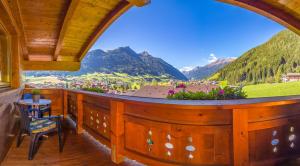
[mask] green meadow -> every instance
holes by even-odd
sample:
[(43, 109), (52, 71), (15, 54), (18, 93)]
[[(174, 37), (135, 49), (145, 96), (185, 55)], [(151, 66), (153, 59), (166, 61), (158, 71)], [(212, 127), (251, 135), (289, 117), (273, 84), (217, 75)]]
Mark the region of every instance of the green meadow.
[(278, 96), (299, 95), (300, 95), (300, 82), (289, 82), (285, 83), (280, 83), (264, 84), (250, 85), (246, 86), (243, 88), (246, 92), (248, 96), (248, 98), (267, 97)]

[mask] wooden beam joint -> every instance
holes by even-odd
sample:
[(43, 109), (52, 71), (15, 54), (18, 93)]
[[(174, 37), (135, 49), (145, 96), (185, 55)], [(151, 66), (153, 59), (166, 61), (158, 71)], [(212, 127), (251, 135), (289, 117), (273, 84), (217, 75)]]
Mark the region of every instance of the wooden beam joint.
[(151, 3), (151, 0), (127, 0), (128, 2), (136, 6), (141, 7), (147, 5)]
[(64, 20), (62, 24), (58, 38), (58, 40), (55, 49), (53, 57), (54, 62), (55, 60), (56, 62), (59, 55), (62, 48), (63, 41), (65, 37), (66, 32), (70, 22), (77, 7), (79, 2), (79, 0), (72, 0), (69, 5), (68, 9), (65, 15)]
[(23, 61), (22, 63), (23, 67), (23, 70), (50, 70), (67, 71), (76, 71), (80, 69), (80, 62), (76, 62), (62, 61)]

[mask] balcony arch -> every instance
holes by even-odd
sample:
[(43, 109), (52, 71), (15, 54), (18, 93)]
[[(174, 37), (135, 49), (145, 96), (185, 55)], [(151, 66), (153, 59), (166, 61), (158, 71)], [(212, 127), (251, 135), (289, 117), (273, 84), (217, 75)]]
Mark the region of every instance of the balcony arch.
[(295, 0), (243, 0), (218, 0), (218, 1), (226, 3), (244, 8), (248, 10), (252, 11), (269, 18), (275, 21), (293, 31), (299, 35), (300, 35), (300, 14), (299, 5), (300, 7), (299, 1)]

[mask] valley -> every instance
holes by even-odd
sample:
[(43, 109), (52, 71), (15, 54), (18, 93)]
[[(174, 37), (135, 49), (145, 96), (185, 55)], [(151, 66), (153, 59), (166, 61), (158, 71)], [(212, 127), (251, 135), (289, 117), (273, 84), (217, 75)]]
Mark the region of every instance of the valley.
[(187, 71), (180, 71), (162, 59), (154, 57), (147, 52), (137, 53), (129, 47), (120, 47), (114, 50), (104, 51), (99, 49), (90, 51), (82, 63), (81, 70), (74, 72), (38, 71), (32, 71), (24, 73), (24, 80), (26, 84), (36, 87), (56, 87), (77, 89), (81, 89), (89, 87), (104, 89), (107, 93), (121, 94), (130, 95), (145, 86), (154, 86), (172, 87), (174, 84), (181, 83), (196, 85), (200, 87), (207, 84), (216, 85), (221, 81), (226, 81), (230, 85), (242, 85), (249, 98), (279, 96), (293, 95), (300, 94), (300, 82), (291, 82), (281, 83), (286, 73), (300, 73), (300, 38), (291, 31), (285, 30), (275, 35), (268, 41), (260, 45), (249, 50), (238, 58), (219, 58), (204, 66), (199, 66)]

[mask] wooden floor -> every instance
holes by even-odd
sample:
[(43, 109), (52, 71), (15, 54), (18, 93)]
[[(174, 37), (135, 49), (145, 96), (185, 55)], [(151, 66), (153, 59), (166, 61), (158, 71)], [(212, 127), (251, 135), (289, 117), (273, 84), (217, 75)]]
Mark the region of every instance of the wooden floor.
[[(27, 158), (29, 143), (29, 138), (27, 135), (24, 139), (20, 147), (16, 149), (16, 144), (14, 143), (3, 162), (0, 166), (38, 166), (42, 165), (61, 166), (95, 166), (93, 165), (102, 166), (115, 166), (116, 164), (112, 163), (110, 159), (110, 154), (109, 150), (102, 145), (95, 141), (92, 137), (87, 134), (77, 135), (69, 128), (64, 128), (64, 149), (62, 153), (59, 153), (58, 146), (58, 139), (56, 134), (47, 138), (43, 138), (41, 142), (40, 146), (33, 160), (29, 161)], [(141, 165), (131, 160), (127, 160), (119, 166), (137, 166)]]
[[(110, 157), (110, 150), (105, 147), (94, 140), (91, 136), (86, 133), (81, 135), (77, 135), (68, 127), (64, 129), (64, 149), (62, 153), (59, 152), (58, 147), (58, 141), (57, 134), (51, 135), (47, 138), (43, 138), (41, 142), (40, 146), (33, 160), (29, 161), (27, 158), (29, 143), (29, 138), (27, 135), (24, 139), (20, 147), (16, 149), (16, 144), (14, 143), (8, 153), (1, 166), (43, 166), (47, 165), (56, 166), (117, 166), (117, 164), (112, 163)], [(273, 166), (300, 166), (300, 159), (292, 161), (283, 163)], [(126, 161), (118, 166), (143, 166), (140, 164), (130, 160), (126, 160)]]

